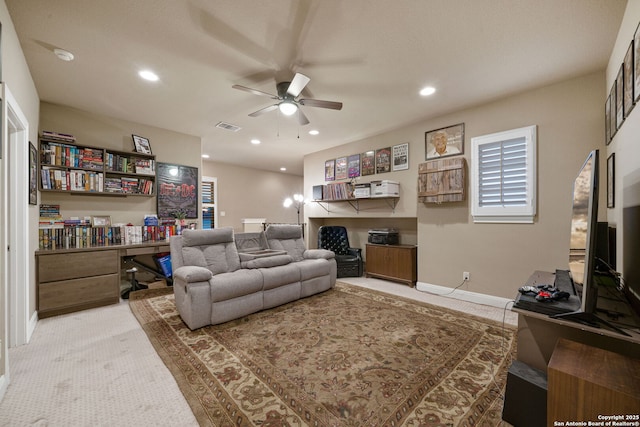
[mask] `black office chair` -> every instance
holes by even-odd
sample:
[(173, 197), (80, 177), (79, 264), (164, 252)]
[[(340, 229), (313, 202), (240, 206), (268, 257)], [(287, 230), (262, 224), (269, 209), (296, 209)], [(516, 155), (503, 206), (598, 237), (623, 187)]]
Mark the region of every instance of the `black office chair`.
[(363, 274), (363, 264), (361, 250), (360, 248), (350, 248), (346, 227), (340, 226), (321, 226), (318, 231), (318, 248), (334, 251), (337, 264), (337, 277), (361, 277)]

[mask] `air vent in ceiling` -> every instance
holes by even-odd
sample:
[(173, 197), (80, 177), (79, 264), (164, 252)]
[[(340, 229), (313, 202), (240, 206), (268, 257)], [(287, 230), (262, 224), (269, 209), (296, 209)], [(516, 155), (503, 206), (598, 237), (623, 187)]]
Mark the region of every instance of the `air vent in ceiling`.
[(216, 125), (217, 128), (219, 128), (234, 132), (241, 130), (241, 127), (229, 123), (223, 122), (218, 122)]

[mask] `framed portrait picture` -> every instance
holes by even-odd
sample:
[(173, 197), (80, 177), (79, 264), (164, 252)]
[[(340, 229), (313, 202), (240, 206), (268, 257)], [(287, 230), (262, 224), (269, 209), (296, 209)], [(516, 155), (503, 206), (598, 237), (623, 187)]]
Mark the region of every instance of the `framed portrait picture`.
[(37, 205), (37, 184), (38, 180), (37, 167), (37, 151), (34, 145), (29, 141), (29, 204), (33, 205)]
[(624, 64), (622, 64), (618, 72), (616, 79), (616, 129), (620, 129), (621, 126), (624, 120), (624, 92), (623, 94), (624, 86)]
[(347, 179), (348, 175), (347, 166), (347, 157), (338, 157), (340, 158), (336, 158), (335, 169), (335, 178), (336, 180), (340, 180)]
[(333, 159), (325, 161), (325, 181), (334, 181), (335, 179), (335, 159)]
[(375, 155), (375, 163), (376, 173), (385, 173), (391, 171), (391, 147), (388, 147), (376, 150)]
[(633, 46), (634, 51), (633, 60), (634, 65), (633, 69), (634, 92), (634, 101), (637, 102), (640, 98), (640, 23), (636, 30), (634, 35)]
[(443, 157), (458, 155), (464, 153), (464, 123), (454, 125), (429, 131), (425, 133), (425, 146), (426, 160)]
[(140, 136), (135, 135), (131, 135), (134, 143), (135, 151), (139, 153), (146, 154), (152, 154), (150, 144), (148, 139)]
[(361, 154), (361, 167), (360, 172), (362, 177), (363, 176), (371, 175), (375, 174), (375, 150), (371, 150)]
[(399, 144), (392, 147), (392, 170), (394, 171), (405, 170), (409, 169), (409, 143), (402, 143), (404, 144)]
[(351, 178), (355, 178), (360, 176), (360, 154), (349, 155), (347, 160), (348, 164), (348, 177)]
[(624, 118), (628, 117), (634, 106), (635, 101), (634, 94), (634, 80), (633, 73), (634, 65), (633, 61), (634, 49), (634, 42), (632, 41), (624, 57), (624, 70), (623, 74), (624, 78), (624, 89), (623, 102)]
[(612, 153), (607, 160), (607, 208), (615, 208), (615, 153)]
[(92, 216), (91, 219), (91, 223), (92, 227), (110, 227), (111, 225), (111, 217), (109, 216)]

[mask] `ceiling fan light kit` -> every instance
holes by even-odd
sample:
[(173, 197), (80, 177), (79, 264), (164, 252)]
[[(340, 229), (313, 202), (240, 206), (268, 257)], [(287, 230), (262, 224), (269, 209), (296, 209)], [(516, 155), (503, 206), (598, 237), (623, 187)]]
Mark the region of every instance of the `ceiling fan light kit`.
[(311, 107), (315, 107), (338, 110), (342, 110), (342, 102), (327, 101), (312, 99), (297, 99), (310, 80), (310, 78), (300, 73), (296, 73), (291, 82), (281, 82), (276, 85), (277, 95), (239, 85), (233, 85), (232, 88), (248, 92), (255, 95), (268, 97), (279, 102), (261, 109), (249, 114), (252, 117), (256, 117), (265, 113), (279, 109), (283, 115), (291, 116), (297, 113), (299, 125), (304, 125), (309, 124), (309, 121), (300, 108), (301, 105)]

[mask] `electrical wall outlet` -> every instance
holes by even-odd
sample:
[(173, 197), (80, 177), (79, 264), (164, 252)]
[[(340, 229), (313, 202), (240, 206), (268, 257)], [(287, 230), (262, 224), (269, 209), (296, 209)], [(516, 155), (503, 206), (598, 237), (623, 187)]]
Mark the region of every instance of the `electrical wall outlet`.
[(469, 281), (470, 279), (470, 273), (468, 272), (463, 272), (463, 281)]

